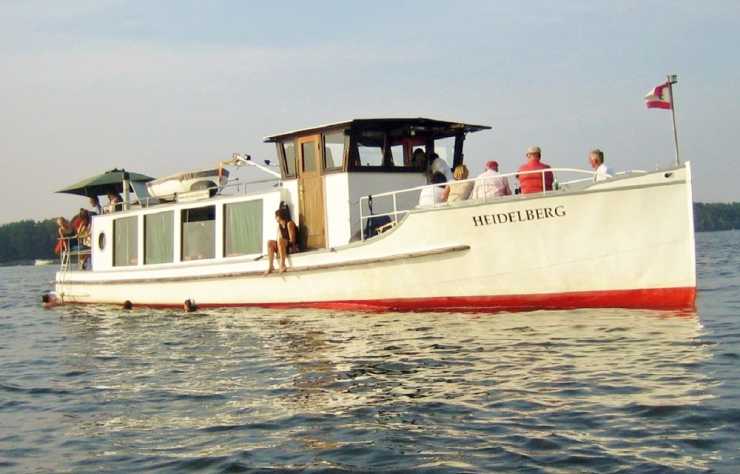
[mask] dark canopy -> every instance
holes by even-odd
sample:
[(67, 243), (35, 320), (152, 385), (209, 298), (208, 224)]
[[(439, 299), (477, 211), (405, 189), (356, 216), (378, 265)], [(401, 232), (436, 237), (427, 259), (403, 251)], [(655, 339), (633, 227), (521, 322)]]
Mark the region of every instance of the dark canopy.
[(113, 192), (119, 193), (123, 192), (122, 182), (126, 174), (129, 181), (136, 182), (147, 182), (153, 180), (154, 178), (138, 173), (128, 172), (122, 169), (113, 169), (102, 174), (91, 177), (55, 192), (80, 195), (85, 196), (97, 196)]
[(310, 133), (319, 133), (328, 129), (345, 128), (350, 128), (354, 131), (383, 131), (399, 136), (412, 136), (416, 134), (423, 134), (433, 139), (437, 139), (456, 136), (460, 133), (476, 132), (490, 129), (490, 126), (470, 124), (417, 117), (418, 118), (389, 118), (359, 119), (323, 125), (316, 127), (286, 132), (264, 138), (264, 142), (274, 142)]

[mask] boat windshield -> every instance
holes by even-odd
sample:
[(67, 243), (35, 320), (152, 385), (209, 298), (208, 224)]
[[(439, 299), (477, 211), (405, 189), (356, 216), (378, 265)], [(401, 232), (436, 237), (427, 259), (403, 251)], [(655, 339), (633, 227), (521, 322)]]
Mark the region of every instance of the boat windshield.
[(435, 152), (452, 167), (454, 156), (456, 137), (444, 137), (435, 139), (422, 136), (395, 136), (391, 133), (382, 131), (363, 131), (354, 135), (350, 151), (350, 171), (417, 172), (425, 170), (426, 163), (418, 160), (418, 150), (424, 151), (425, 156)]

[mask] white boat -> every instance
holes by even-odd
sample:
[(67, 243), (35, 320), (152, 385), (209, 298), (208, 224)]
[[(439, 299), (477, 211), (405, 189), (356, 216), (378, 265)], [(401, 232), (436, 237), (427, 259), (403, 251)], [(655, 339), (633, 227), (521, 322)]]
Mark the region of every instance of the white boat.
[[(226, 187), (219, 194), (194, 201), (142, 206), (93, 218), (91, 270), (77, 270), (69, 263), (56, 274), (55, 296), (59, 302), (178, 306), (189, 300), (199, 306), (313, 307), (379, 310), (517, 310), (596, 307), (689, 309), (694, 306), (696, 286), (690, 163), (651, 172), (633, 171), (595, 182), (592, 171), (552, 168), (558, 184), (555, 190), (417, 207), (420, 192), (426, 185), (426, 176), (411, 159), (416, 146), (447, 157), (452, 166), (462, 163), (465, 136), (490, 127), (418, 118), (412, 119), (359, 119), (266, 137), (266, 141), (276, 143), (281, 170), (278, 186), (262, 192), (245, 193)], [(303, 251), (289, 256), (287, 272), (265, 276), (267, 241), (276, 237), (274, 210), (286, 203), (300, 229)]]
[(35, 259), (34, 264), (34, 266), (47, 266), (52, 264), (53, 262), (53, 260), (47, 259)]

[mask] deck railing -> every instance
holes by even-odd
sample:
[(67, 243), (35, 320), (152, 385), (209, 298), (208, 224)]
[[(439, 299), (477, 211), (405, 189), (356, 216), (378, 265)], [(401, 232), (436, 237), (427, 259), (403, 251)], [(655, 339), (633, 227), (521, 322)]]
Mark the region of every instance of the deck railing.
[(76, 235), (57, 239), (62, 242), (62, 246), (60, 254), (60, 267), (63, 272), (67, 271), (74, 266), (79, 270), (89, 269), (91, 254), (91, 248), (83, 243), (89, 239), (89, 236), (78, 236)]
[[(430, 206), (418, 207), (418, 196), (424, 189), (436, 186), (444, 186), (469, 182), (475, 183), (479, 181), (484, 182), (502, 178), (508, 182), (510, 177), (532, 174), (541, 174), (543, 192), (534, 194), (528, 194), (528, 196), (547, 194), (564, 190), (577, 185), (589, 183), (595, 180), (596, 172), (592, 170), (586, 170), (574, 168), (548, 168), (550, 169), (507, 173), (499, 174), (493, 177), (481, 177), (462, 180), (454, 180), (446, 183), (425, 185), (399, 190), (380, 193), (361, 197), (359, 201), (360, 229), (361, 240), (365, 240), (367, 236), (365, 230), (365, 226), (369, 219), (387, 217), (391, 221), (384, 226), (389, 227), (397, 224), (400, 217), (414, 209), (423, 209), (449, 206), (448, 202), (436, 203)], [(377, 206), (378, 200), (388, 199), (390, 203), (386, 202), (385, 211), (381, 212), (373, 212), (373, 206)], [(584, 177), (559, 182), (558, 177), (565, 174), (580, 175)], [(553, 176), (553, 189), (546, 190), (546, 175), (549, 171)], [(485, 202), (501, 198), (504, 196), (486, 195), (481, 199), (475, 200)], [(402, 195), (410, 196), (410, 198), (401, 198)], [(398, 205), (401, 201), (405, 205)], [(365, 209), (369, 210), (366, 214)]]
[[(208, 192), (209, 196), (221, 195), (230, 196), (236, 196), (247, 195), (253, 193), (258, 193), (264, 191), (253, 191), (247, 187), (259, 184), (280, 182), (280, 178), (268, 178), (270, 179), (255, 180), (243, 182), (234, 181), (222, 186), (217, 185), (199, 190), (160, 196), (154, 196), (137, 199), (128, 203), (128, 209), (135, 208), (148, 208), (163, 203), (171, 203), (176, 201), (178, 197), (199, 192), (203, 193)], [(110, 210), (107, 206), (103, 206), (104, 214), (119, 212), (124, 209), (123, 203), (119, 203), (115, 205), (121, 209)]]

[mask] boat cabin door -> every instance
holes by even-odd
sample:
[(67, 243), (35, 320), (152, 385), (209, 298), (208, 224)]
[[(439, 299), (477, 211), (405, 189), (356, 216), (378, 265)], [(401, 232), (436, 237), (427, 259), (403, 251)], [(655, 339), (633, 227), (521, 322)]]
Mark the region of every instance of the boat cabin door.
[(301, 247), (305, 249), (313, 249), (324, 248), (326, 244), (325, 231), (325, 212), (323, 182), (321, 172), (321, 164), (320, 135), (313, 135), (297, 139), (299, 164), (298, 182), (299, 194), (299, 210), (300, 224), (299, 235)]

